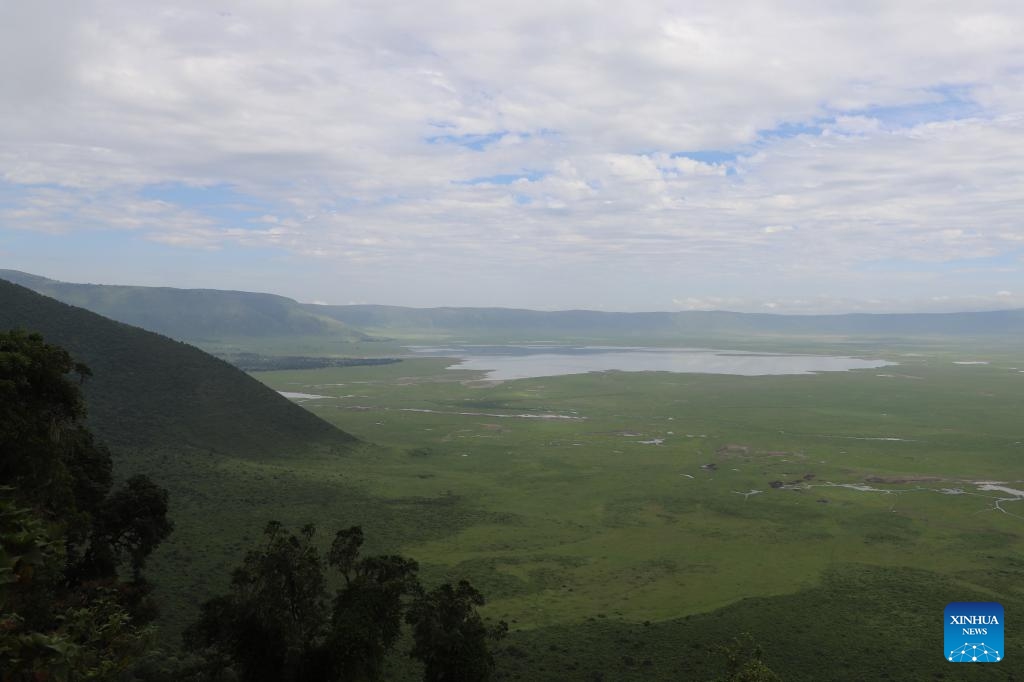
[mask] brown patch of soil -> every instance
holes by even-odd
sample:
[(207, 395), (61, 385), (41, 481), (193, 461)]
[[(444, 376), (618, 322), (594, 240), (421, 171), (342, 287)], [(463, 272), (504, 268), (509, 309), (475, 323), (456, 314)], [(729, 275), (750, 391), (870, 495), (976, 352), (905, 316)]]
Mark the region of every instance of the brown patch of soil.
[(943, 480), (942, 478), (933, 476), (919, 476), (897, 477), (867, 476), (864, 480), (869, 483), (900, 484), (926, 482), (935, 482)]

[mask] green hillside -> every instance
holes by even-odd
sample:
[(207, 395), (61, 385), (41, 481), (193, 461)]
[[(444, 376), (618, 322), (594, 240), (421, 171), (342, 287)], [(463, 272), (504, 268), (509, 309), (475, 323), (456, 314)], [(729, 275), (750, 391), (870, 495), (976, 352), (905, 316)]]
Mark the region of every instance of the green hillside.
[(207, 354), (194, 347), (48, 298), (21, 286), (0, 280), (0, 329), (20, 328), (41, 333), (47, 342), (63, 346), (92, 369), (93, 375), (84, 386), (90, 422), (107, 443), (118, 448), (189, 448), (241, 455), (270, 453), (314, 443), (343, 444), (355, 438), (330, 425), (230, 365)]
[(306, 309), (292, 299), (271, 294), (216, 290), (82, 284), (65, 283), (13, 270), (0, 270), (0, 277), (66, 303), (81, 307), (109, 318), (182, 340), (193, 342), (206, 342), (233, 338), (328, 337), (337, 341), (353, 341), (365, 339), (365, 335), (339, 321)]

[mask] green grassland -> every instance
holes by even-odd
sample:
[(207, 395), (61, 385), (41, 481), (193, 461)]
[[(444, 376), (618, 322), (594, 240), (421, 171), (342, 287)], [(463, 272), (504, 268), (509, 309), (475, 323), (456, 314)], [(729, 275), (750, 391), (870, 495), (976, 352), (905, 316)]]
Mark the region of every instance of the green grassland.
[[(1024, 502), (974, 484), (992, 479), (1018, 490), (1024, 487), (1024, 352), (1014, 337), (861, 337), (794, 335), (646, 336), (587, 328), (524, 338), (577, 343), (711, 347), (883, 357), (899, 365), (846, 373), (766, 377), (616, 372), (503, 382), (487, 381), (481, 373), (451, 370), (446, 359), (411, 358), (395, 364), (255, 373), (256, 380), (188, 345), (116, 323), (0, 281), (0, 327), (36, 329), (90, 365), (95, 375), (84, 385), (91, 423), (114, 450), (118, 478), (144, 472), (169, 489), (175, 532), (152, 558), (146, 573), (156, 582), (168, 650), (204, 599), (225, 591), (231, 572), (272, 517), (294, 528), (314, 521), (325, 543), (339, 527), (365, 526), (368, 552), (398, 552), (419, 559), (426, 583), (467, 577), (488, 596), (487, 616), (508, 620), (513, 631), (498, 652), (500, 679), (710, 679), (722, 672), (723, 658), (708, 648), (747, 631), (766, 648), (766, 662), (786, 679), (1020, 679), (1024, 637), (1015, 624), (1024, 612)], [(440, 327), (350, 338), (291, 329), (285, 336), (219, 336), (202, 342), (210, 351), (271, 356), (396, 357), (403, 342), (495, 342), (500, 334)], [(941, 607), (952, 600), (998, 600), (1008, 615), (1008, 659), (999, 665), (952, 667), (939, 658)], [(403, 644), (390, 662), (390, 679), (417, 679)], [(265, 387), (327, 397), (291, 404)]]
[[(301, 405), (373, 445), (342, 455), (314, 451), (258, 458), (195, 459), (176, 466), (170, 485), (178, 531), (155, 561), (156, 577), (171, 593), (202, 595), (219, 589), (266, 517), (297, 525), (312, 520), (327, 530), (358, 523), (366, 528), (373, 550), (400, 551), (420, 561), (426, 582), (467, 577), (488, 596), (487, 616), (508, 620), (513, 633), (499, 656), (502, 676), (524, 679), (639, 679), (703, 679), (715, 674), (719, 661), (703, 648), (746, 630), (766, 646), (766, 661), (786, 679), (866, 679), (864, 670), (893, 671), (894, 679), (958, 678), (939, 657), (941, 609), (949, 600), (1001, 600), (1012, 619), (1024, 612), (1024, 501), (995, 503), (1001, 493), (976, 491), (973, 481), (997, 480), (1019, 489), (1024, 475), (1024, 353), (1000, 348), (919, 346), (861, 343), (855, 350), (899, 362), (883, 369), (813, 375), (748, 377), (689, 374), (612, 372), (494, 383), (479, 373), (451, 370), (444, 359), (414, 359), (391, 365), (256, 373), (257, 378), (275, 389), (328, 396)], [(170, 629), (178, 629), (195, 604), (171, 607)], [(1013, 655), (984, 679), (1012, 679)], [(208, 536), (211, 513), (229, 543), (212, 543)], [(880, 638), (899, 650), (864, 658)], [(989, 365), (956, 365), (953, 361), (981, 359)], [(1007, 647), (1024, 642), (1011, 628)], [(395, 677), (410, 674), (396, 658)]]

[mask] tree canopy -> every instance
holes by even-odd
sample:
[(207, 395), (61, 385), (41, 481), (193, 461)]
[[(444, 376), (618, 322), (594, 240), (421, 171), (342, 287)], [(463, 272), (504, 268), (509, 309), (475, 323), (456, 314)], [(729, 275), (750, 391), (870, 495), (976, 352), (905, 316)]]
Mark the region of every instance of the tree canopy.
[[(247, 553), (242, 565), (233, 574), (230, 593), (207, 601), (202, 607), (200, 618), (185, 632), (185, 646), (202, 654), (200, 678), (214, 680), (238, 679), (247, 682), (294, 681), (381, 680), (385, 658), (399, 640), (403, 619), (413, 625), (415, 646), (409, 655), (425, 663), (425, 680), (488, 680), (493, 669), (493, 661), (486, 642), (503, 634), (506, 626), (486, 627), (476, 610), (484, 598), (464, 580), (455, 589), (447, 583), (428, 593), (419, 584), (417, 562), (397, 555), (359, 556), (364, 539), (361, 527), (356, 526), (337, 532), (325, 557), (317, 549), (315, 526), (307, 525), (297, 534), (289, 532), (275, 521), (265, 528), (263, 545)], [(340, 585), (329, 599), (327, 585), (333, 577)]]
[(503, 638), (508, 629), (504, 621), (495, 626), (487, 626), (475, 608), (485, 603), (484, 597), (468, 581), (462, 580), (455, 587), (446, 583), (421, 596), (407, 613), (407, 619), (414, 629), (413, 635), (415, 643), (411, 655), (424, 663), (425, 669), (424, 680), (428, 682), (471, 682), (490, 679), (495, 663), (488, 647), (488, 641)]

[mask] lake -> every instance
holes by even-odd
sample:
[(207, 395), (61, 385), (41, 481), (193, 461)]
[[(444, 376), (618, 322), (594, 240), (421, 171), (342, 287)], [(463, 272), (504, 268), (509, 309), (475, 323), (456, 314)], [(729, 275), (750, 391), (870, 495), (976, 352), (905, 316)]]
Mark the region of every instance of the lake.
[(485, 371), (489, 380), (507, 380), (609, 371), (641, 372), (652, 371), (683, 373), (725, 374), (748, 376), (800, 374), (877, 368), (897, 364), (878, 359), (865, 359), (853, 357), (751, 352), (696, 348), (663, 348), (553, 345), (456, 345), (441, 347), (411, 346), (410, 350), (418, 356), (458, 358), (458, 362), (447, 369)]

